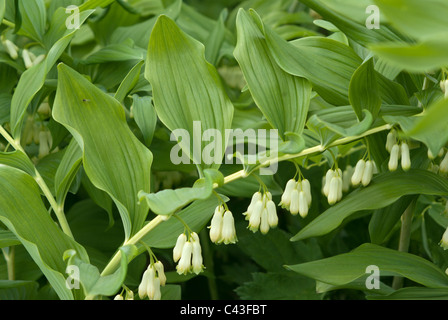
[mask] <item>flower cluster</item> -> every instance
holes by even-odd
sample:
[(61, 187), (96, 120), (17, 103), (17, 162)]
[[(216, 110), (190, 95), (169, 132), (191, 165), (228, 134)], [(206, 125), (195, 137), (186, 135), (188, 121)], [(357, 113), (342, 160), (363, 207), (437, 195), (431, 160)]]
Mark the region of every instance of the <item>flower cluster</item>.
[(311, 189), (309, 181), (305, 179), (298, 181), (293, 180), (295, 179), (290, 179), (287, 183), (279, 205), (290, 212), (293, 215), (301, 214), (299, 215), (304, 219), (308, 214), (309, 210), (312, 200)]
[(278, 224), (278, 219), (276, 207), (275, 203), (272, 200), (272, 196), (270, 192), (266, 192), (263, 194), (260, 192), (256, 192), (252, 197), (251, 202), (247, 210), (244, 214), (245, 215), (245, 219), (249, 221), (249, 225), (248, 228), (253, 232), (257, 232), (259, 229), (262, 234), (266, 234), (270, 228), (275, 228)]
[(161, 292), (160, 287), (165, 286), (166, 282), (166, 278), (163, 265), (159, 260), (155, 263), (151, 263), (146, 270), (143, 275), (142, 280), (138, 288), (138, 293), (141, 300), (147, 297), (151, 300), (161, 300)]
[(202, 252), (199, 238), (196, 232), (192, 232), (189, 237), (188, 241), (185, 233), (182, 233), (178, 238), (175, 246), (173, 250), (173, 258), (174, 262), (178, 262), (176, 269), (178, 274), (186, 274), (190, 272), (198, 274), (204, 270)]
[(353, 186), (357, 186), (361, 183), (364, 187), (365, 186), (369, 185), (372, 179), (374, 171), (375, 166), (374, 161), (370, 160), (366, 161), (362, 159), (357, 162), (353, 174), (351, 178), (351, 182)]
[(233, 244), (237, 242), (236, 230), (235, 229), (234, 219), (231, 211), (225, 209), (224, 206), (220, 205), (215, 210), (215, 212), (211, 221), (210, 230), (210, 238), (212, 242), (218, 244), (222, 243), (227, 244)]
[(332, 205), (341, 200), (343, 195), (343, 191), (342, 170), (339, 168), (335, 170), (331, 169), (327, 171), (326, 175), (323, 182), (323, 192), (327, 199), (329, 204)]
[(411, 167), (410, 153), (408, 144), (405, 142), (398, 143), (396, 133), (393, 129), (387, 136), (386, 149), (390, 154), (390, 158), (389, 160), (388, 167), (390, 171), (395, 171), (398, 167), (398, 162), (401, 157), (401, 166), (404, 171), (408, 171)]

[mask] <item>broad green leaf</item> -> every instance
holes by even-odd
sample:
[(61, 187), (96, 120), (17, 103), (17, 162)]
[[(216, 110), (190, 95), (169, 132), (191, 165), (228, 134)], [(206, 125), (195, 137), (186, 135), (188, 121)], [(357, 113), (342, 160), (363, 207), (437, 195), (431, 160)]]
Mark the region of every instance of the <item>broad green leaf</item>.
[[(203, 45), (183, 32), (171, 19), (163, 15), (158, 18), (150, 38), (145, 76), (152, 86), (154, 103), (159, 119), (172, 131), (177, 130), (174, 134), (179, 139), (178, 130), (186, 131), (189, 135), (188, 141), (181, 141), (181, 145), (186, 154), (197, 164), (204, 168), (219, 168), (226, 145), (225, 129), (230, 129), (233, 115), (233, 106), (224, 89), (216, 69), (205, 60)], [(214, 159), (202, 159), (202, 152), (206, 146), (214, 150)], [(204, 138), (211, 134), (208, 138), (208, 143), (202, 139), (205, 132)]]
[(285, 140), (285, 133), (290, 131), (300, 135), (304, 128), (309, 106), (311, 95), (311, 86), (307, 80), (299, 77), (293, 76), (287, 73), (280, 68), (270, 52), (262, 31), (267, 26), (263, 26), (260, 17), (259, 18), (253, 10), (249, 14), (242, 9), (238, 12), (237, 21), (238, 40), (234, 54), (242, 69), (250, 91), (253, 97), (255, 102), (273, 128), (278, 129), (280, 137)]
[(6, 93), (0, 93), (0, 125), (2, 125), (7, 122), (9, 122), (10, 116), (10, 112), (11, 100), (12, 96), (10, 94)]
[(0, 280), (0, 300), (4, 301), (7, 300), (33, 300), (37, 298), (37, 293), (39, 285), (36, 281), (24, 281), (18, 280), (14, 281), (6, 280)]
[[(401, 39), (385, 25), (380, 25), (380, 29), (367, 29), (365, 22), (359, 21), (359, 17), (352, 18), (346, 15), (342, 15), (332, 8), (332, 4), (328, 5), (322, 1), (318, 0), (302, 0), (303, 5), (304, 4), (318, 13), (326, 20), (332, 23), (340, 30), (350, 38), (364, 46), (373, 43), (385, 41), (395, 41)], [(352, 10), (353, 6), (349, 5), (341, 5), (339, 10), (349, 11), (347, 10)], [(365, 19), (367, 19), (369, 15), (365, 14)], [(347, 9), (343, 8), (347, 7)]]
[(81, 165), (82, 156), (82, 152), (80, 148), (75, 139), (72, 139), (70, 143), (66, 149), (55, 174), (54, 180), (56, 200), (60, 205), (64, 204), (66, 195), (67, 195), (72, 184), (78, 172)]
[(410, 204), (417, 196), (412, 195), (410, 196), (405, 196), (399, 199), (394, 203), (390, 205), (380, 209), (374, 211), (371, 219), (369, 225), (369, 232), (370, 238), (372, 243), (377, 244), (381, 244), (385, 242), (390, 236), (398, 222), (400, 218)]
[(349, 100), (359, 120), (362, 120), (362, 116), (363, 110), (368, 110), (375, 120), (379, 112), (381, 105), (381, 99), (379, 94), (378, 83), (373, 62), (373, 57), (360, 66), (354, 73), (351, 79), (349, 89)]
[(193, 187), (189, 188), (168, 189), (153, 193), (140, 192), (139, 197), (140, 201), (146, 200), (151, 211), (160, 215), (167, 215), (175, 213), (179, 209), (196, 200), (204, 200), (208, 198), (212, 195), (213, 187), (214, 183), (218, 183), (218, 185), (222, 185), (223, 178), (224, 178), (220, 172), (216, 170), (207, 169), (204, 171), (205, 179), (198, 180)]
[[(220, 202), (217, 197), (210, 197), (205, 200), (198, 200), (194, 202), (189, 206), (177, 213), (190, 228), (193, 231), (198, 232), (204, 228), (213, 215), (216, 207), (220, 204)], [(171, 217), (169, 220), (162, 223), (156, 227), (144, 237), (141, 241), (151, 248), (170, 248), (174, 247), (179, 235), (185, 231), (185, 227), (178, 219)], [(145, 250), (144, 246), (139, 246), (139, 253)], [(229, 200), (224, 197), (224, 201)]]
[(146, 218), (148, 211), (147, 205), (138, 203), (137, 193), (141, 191), (150, 192), (150, 171), (153, 157), (151, 152), (135, 137), (128, 127), (122, 106), (118, 101), (103, 92), (74, 70), (62, 64), (58, 66), (59, 73), (58, 88), (53, 109), (53, 117), (70, 131), (83, 151), (83, 165), (86, 173), (93, 184), (99, 189), (108, 193), (114, 201), (120, 212), (127, 239), (141, 228)]
[(144, 63), (143, 59), (135, 65), (126, 76), (120, 85), (117, 91), (114, 96), (116, 100), (122, 103), (126, 97), (136, 85), (139, 79), (139, 78), (141, 71), (142, 66)]
[(257, 273), (252, 273), (252, 281), (246, 282), (235, 290), (239, 297), (243, 300), (319, 300), (323, 295), (316, 293), (314, 282), (309, 279), (289, 273), (279, 273), (273, 272), (263, 273), (259, 272)]
[(181, 300), (181, 287), (180, 285), (168, 284), (162, 287), (161, 288), (161, 300)]
[[(44, 84), (46, 77), (48, 73), (69, 44), (75, 33), (76, 29), (69, 31), (53, 45), (46, 56), (44, 61), (32, 67), (23, 73), (15, 90), (11, 104), (11, 123), (12, 133), (14, 138), (20, 138), (23, 119), (29, 104)], [(93, 11), (82, 12), (80, 16), (80, 22), (84, 22)]]
[(128, 39), (132, 39), (135, 43), (135, 44), (141, 48), (147, 49), (151, 33), (159, 15), (163, 14), (173, 19), (177, 19), (180, 13), (183, 4), (182, 0), (175, 0), (166, 7), (162, 6), (155, 16), (145, 21), (128, 26), (119, 27), (112, 33), (111, 38), (111, 43), (119, 43), (124, 41)]
[(63, 254), (66, 250), (73, 249), (79, 252), (80, 258), (85, 261), (89, 261), (88, 257), (83, 247), (81, 246), (62, 232), (51, 218), (41, 199), (39, 189), (32, 177), (20, 170), (2, 165), (0, 165), (0, 188), (2, 191), (0, 194), (0, 221), (4, 223), (8, 228), (20, 241), (44, 274), (61, 299), (73, 299), (73, 293), (66, 287), (65, 280), (65, 264), (63, 261)]
[(121, 254), (120, 267), (112, 274), (105, 276), (101, 276), (98, 268), (86, 262), (79, 258), (75, 250), (69, 250), (64, 253), (64, 260), (67, 260), (67, 266), (77, 266), (79, 269), (79, 279), (75, 278), (75, 280), (79, 280), (83, 288), (85, 296), (92, 298), (98, 295), (110, 296), (116, 294), (121, 287), (126, 276), (128, 268), (128, 262), (134, 258), (137, 253), (137, 248), (132, 245), (128, 245), (120, 248)]
[(384, 119), (390, 123), (398, 123), (401, 127), (405, 135), (422, 142), (426, 144), (433, 154), (437, 154), (440, 150), (448, 141), (448, 123), (446, 119), (448, 119), (448, 99), (439, 99), (420, 114), (413, 117), (395, 116), (385, 116)]
[(36, 175), (35, 174), (35, 169), (34, 165), (31, 161), (28, 156), (23, 153), (22, 151), (16, 151), (18, 150), (11, 152), (0, 152), (0, 164), (2, 164), (19, 169), (27, 173), (32, 176)]
[(361, 122), (358, 120), (356, 115), (351, 107), (338, 107), (336, 108), (331, 108), (322, 110), (314, 114), (308, 119), (307, 126), (310, 130), (316, 133), (320, 138), (322, 145), (326, 146), (341, 137), (356, 136), (361, 134), (369, 129), (372, 124), (373, 120), (371, 113), (365, 109), (363, 112), (364, 116)]
[(411, 44), (394, 42), (371, 45), (370, 48), (374, 53), (390, 64), (410, 72), (418, 73), (421, 72), (431, 72), (448, 65), (448, 58), (446, 55), (448, 48), (448, 42), (445, 38), (434, 40), (435, 39), (425, 40), (415, 44)]
[(137, 95), (133, 95), (133, 105), (132, 107), (134, 118), (137, 124), (143, 135), (144, 140), (146, 145), (149, 146), (151, 145), (156, 127), (158, 118), (154, 107), (152, 103), (152, 97), (149, 96), (141, 97)]
[(320, 37), (309, 37), (296, 40), (288, 43), (281, 38), (268, 28), (264, 28), (265, 36), (270, 50), (276, 61), (281, 68), (290, 74), (308, 79), (313, 85), (314, 90), (316, 91), (328, 102), (335, 105), (347, 105), (350, 80), (353, 74), (362, 62), (361, 58), (349, 47), (337, 41), (331, 39)]
[(46, 9), (44, 0), (39, 0), (31, 1), (25, 0), (19, 0), (19, 9), (22, 21), (21, 28), (18, 33), (23, 34), (38, 42), (43, 43), (43, 36), (45, 32), (46, 20)]
[(448, 300), (448, 288), (435, 288), (413, 287), (406, 287), (408, 288), (403, 288), (391, 293), (387, 295), (371, 295), (367, 296), (367, 299), (372, 300)]
[(377, 266), (380, 271), (380, 275), (395, 275), (402, 276), (428, 287), (433, 288), (442, 288), (446, 289), (448, 286), (448, 276), (441, 270), (432, 263), (418, 256), (386, 248), (371, 244), (364, 244), (350, 252), (324, 259), (296, 265), (287, 266), (288, 269), (313, 279), (333, 285), (343, 285), (352, 282), (366, 274), (366, 268), (371, 265)]
[(424, 1), (414, 0), (373, 0), (378, 6), (381, 11), (388, 19), (389, 23), (393, 25), (397, 30), (417, 39), (444, 39), (448, 34), (448, 24), (446, 18), (448, 15), (448, 3), (443, 0), (428, 0)]
[(0, 229), (0, 248), (3, 248), (18, 245), (20, 244), (20, 242), (17, 238), (12, 232), (8, 230), (4, 230)]
[(219, 55), (221, 47), (225, 39), (225, 35), (226, 29), (225, 24), (225, 20), (228, 14), (228, 12), (226, 9), (221, 12), (218, 21), (216, 25), (211, 32), (206, 42), (204, 43), (205, 47), (205, 57), (211, 64), (216, 65), (220, 59)]
[(89, 0), (85, 2), (84, 2), (79, 9), (81, 10), (79, 11), (84, 11), (94, 9), (98, 7), (102, 7), (103, 8), (109, 5), (115, 1), (113, 0)]
[(81, 62), (84, 64), (96, 64), (108, 62), (124, 61), (129, 60), (139, 60), (143, 59), (146, 53), (142, 48), (135, 47), (132, 40), (129, 40), (122, 43), (116, 44), (112, 44), (101, 49), (97, 51)]
[(347, 196), (340, 202), (328, 209), (307, 225), (290, 240), (295, 241), (326, 234), (337, 228), (349, 216), (359, 211), (380, 209), (393, 203), (403, 196), (417, 194), (442, 195), (448, 195), (448, 181), (440, 176), (428, 171), (416, 169), (412, 169), (407, 172), (400, 171), (381, 174), (374, 178), (368, 187), (358, 189), (354, 191)]

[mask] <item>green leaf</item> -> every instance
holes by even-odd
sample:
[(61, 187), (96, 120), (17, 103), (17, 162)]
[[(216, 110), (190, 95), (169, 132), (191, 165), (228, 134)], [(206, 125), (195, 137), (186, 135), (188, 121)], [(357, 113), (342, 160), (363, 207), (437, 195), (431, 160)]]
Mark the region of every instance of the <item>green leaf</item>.
[(146, 145), (149, 146), (151, 145), (156, 127), (158, 118), (154, 107), (152, 103), (152, 97), (149, 96), (141, 97), (137, 95), (133, 95), (133, 107), (132, 107), (134, 118), (143, 135), (144, 140)]
[(206, 42), (204, 43), (205, 47), (205, 57), (211, 64), (216, 65), (218, 62), (220, 57), (219, 56), (220, 50), (225, 40), (226, 29), (225, 24), (225, 19), (227, 18), (228, 12), (225, 8), (221, 13), (218, 20), (216, 25), (211, 32)]
[(322, 296), (316, 293), (314, 282), (309, 279), (292, 274), (269, 272), (267, 273), (253, 273), (252, 276), (253, 280), (249, 282), (246, 282), (235, 290), (242, 300), (317, 300)]
[(448, 34), (448, 25), (446, 21), (448, 14), (448, 3), (443, 0), (428, 0), (424, 1), (414, 0), (374, 0), (375, 4), (379, 7), (380, 11), (388, 18), (389, 23), (393, 25), (397, 30), (417, 39), (445, 39)]
[(27, 173), (32, 176), (36, 175), (35, 174), (35, 169), (34, 165), (31, 161), (28, 156), (21, 151), (17, 151), (9, 152), (0, 152), (0, 164), (2, 164), (19, 169)]
[(36, 281), (23, 281), (19, 280), (15, 281), (5, 280), (0, 280), (0, 300), (4, 301), (7, 300), (13, 301), (12, 300), (18, 301), (16, 300), (32, 300), (36, 299), (39, 285)]
[(308, 277), (333, 285), (343, 285), (354, 281), (366, 274), (366, 268), (371, 265), (376, 265), (379, 269), (380, 275), (387, 276), (395, 275), (404, 277), (428, 287), (433, 288), (442, 288), (446, 289), (448, 286), (448, 278), (446, 274), (432, 263), (418, 256), (386, 248), (371, 244), (364, 244), (350, 252), (324, 259), (296, 265), (286, 266), (288, 269)]
[(21, 16), (22, 21), (20, 31), (17, 33), (25, 35), (38, 42), (43, 43), (43, 37), (45, 32), (46, 20), (46, 9), (44, 0), (39, 0), (31, 1), (25, 0), (19, 0), (19, 9)]
[[(159, 119), (172, 131), (177, 131), (174, 135), (178, 138), (178, 130), (186, 130), (189, 135), (189, 140), (180, 143), (184, 151), (196, 164), (200, 164), (203, 169), (210, 168), (219, 168), (226, 145), (225, 129), (230, 129), (233, 115), (233, 106), (224, 89), (216, 69), (205, 60), (203, 45), (183, 32), (171, 19), (163, 15), (158, 18), (150, 38), (145, 76), (152, 86), (154, 103)], [(207, 164), (202, 157), (202, 152), (207, 145), (214, 149), (215, 159), (208, 159)], [(214, 138), (213, 142), (202, 141), (203, 133), (213, 129)]]
[(320, 37), (309, 37), (296, 40), (288, 43), (281, 38), (268, 28), (264, 28), (265, 36), (271, 52), (279, 66), (284, 70), (290, 74), (308, 79), (313, 85), (314, 90), (318, 92), (321, 97), (331, 104), (338, 105), (347, 105), (350, 80), (353, 74), (362, 62), (362, 61), (351, 48), (337, 41), (331, 39)]
[[(69, 44), (76, 31), (76, 29), (67, 33), (54, 44), (49, 51), (44, 61), (32, 67), (23, 73), (15, 90), (11, 104), (11, 125), (12, 133), (14, 138), (20, 138), (23, 119), (28, 106), (38, 92), (43, 86), (48, 73)], [(80, 16), (80, 22), (84, 22), (93, 11), (82, 12)]]
[(377, 117), (381, 106), (381, 99), (379, 94), (378, 83), (373, 62), (373, 57), (360, 66), (354, 73), (351, 79), (349, 89), (349, 99), (352, 106), (356, 113), (359, 120), (362, 120), (362, 114), (365, 109), (371, 112), (374, 119)]
[(82, 152), (80, 148), (75, 139), (72, 139), (70, 143), (65, 150), (64, 155), (60, 162), (56, 172), (54, 180), (56, 200), (58, 204), (63, 205), (66, 197), (75, 178), (81, 166), (82, 158)]
[(75, 280), (79, 280), (82, 285), (86, 297), (93, 297), (100, 295), (110, 296), (116, 294), (121, 287), (126, 276), (128, 267), (128, 262), (132, 260), (137, 254), (137, 248), (132, 245), (128, 245), (118, 248), (121, 252), (120, 267), (112, 274), (105, 276), (101, 276), (98, 268), (78, 258), (77, 252), (74, 250), (69, 250), (64, 253), (64, 259), (67, 260), (67, 266), (77, 266), (79, 269), (79, 279), (74, 277)]
[(241, 8), (237, 17), (237, 23), (238, 41), (234, 53), (237, 60), (242, 69), (243, 73), (255, 102), (273, 128), (278, 129), (280, 137), (285, 140), (285, 133), (289, 131), (300, 135), (303, 131), (309, 107), (311, 95), (311, 84), (305, 79), (288, 74), (279, 67), (269, 50), (267, 43), (263, 35), (262, 30), (269, 27), (263, 25), (259, 16), (253, 10), (249, 14)]
[(213, 187), (214, 183), (222, 184), (223, 178), (222, 174), (219, 171), (210, 169), (204, 170), (205, 179), (198, 180), (196, 184), (191, 188), (168, 189), (153, 193), (140, 192), (139, 197), (140, 201), (146, 200), (151, 211), (160, 215), (168, 215), (174, 213), (179, 209), (196, 200), (204, 200), (208, 198), (212, 195)]
[(448, 117), (448, 99), (440, 99), (427, 108), (424, 112), (413, 117), (395, 116), (387, 116), (383, 117), (388, 123), (398, 123), (401, 127), (405, 135), (422, 142), (426, 144), (433, 154), (437, 154), (440, 150), (448, 141), (448, 123), (446, 120)]
[(115, 95), (115, 99), (121, 103), (122, 103), (131, 90), (135, 87), (139, 79), (139, 78), (141, 71), (142, 66), (144, 63), (143, 59), (142, 61), (138, 62), (129, 72), (124, 79), (120, 85)]
[(62, 232), (51, 218), (41, 199), (39, 189), (32, 177), (20, 170), (2, 165), (0, 165), (0, 188), (2, 191), (0, 194), (0, 221), (4, 223), (10, 231), (14, 233), (27, 250), (30, 255), (39, 267), (61, 299), (73, 299), (73, 293), (66, 287), (65, 280), (65, 265), (63, 261), (63, 254), (66, 250), (73, 249), (79, 252), (80, 258), (85, 261), (89, 261), (88, 257), (83, 247), (81, 246)]
[[(198, 200), (194, 202), (189, 206), (177, 213), (190, 228), (193, 231), (198, 232), (204, 228), (213, 215), (216, 207), (220, 204), (220, 202), (217, 197), (211, 197), (205, 200)], [(156, 227), (144, 237), (141, 241), (151, 248), (159, 248), (163, 249), (167, 248), (171, 248), (175, 246), (178, 236), (185, 231), (185, 227), (178, 219), (170, 218), (169, 220), (162, 223)], [(139, 252), (146, 249), (142, 246), (141, 246)], [(229, 199), (224, 199), (225, 201)]]
[(433, 39), (425, 40), (415, 44), (399, 43), (383, 43), (372, 45), (369, 48), (376, 54), (391, 65), (396, 66), (407, 71), (417, 73), (434, 71), (440, 68), (448, 65), (448, 58), (446, 54), (448, 47), (448, 42), (445, 38), (434, 40)]
[[(368, 16), (364, 15), (364, 21), (360, 21), (359, 16), (351, 17), (346, 14), (352, 10), (353, 10), (353, 6), (349, 4), (342, 6), (340, 2), (328, 5), (318, 0), (302, 0), (303, 5), (304, 4), (318, 13), (326, 20), (332, 23), (348, 37), (362, 45), (365, 46), (369, 44), (379, 42), (400, 40), (400, 38), (385, 25), (381, 25), (380, 29), (367, 29), (365, 22)], [(339, 6), (339, 10), (334, 10), (334, 5)], [(341, 9), (345, 14), (340, 14)], [(361, 4), (357, 1), (357, 5)], [(365, 10), (368, 7), (364, 7)]]
[(342, 222), (345, 219), (356, 212), (364, 210), (372, 210), (385, 207), (393, 203), (403, 196), (417, 194), (442, 195), (448, 195), (448, 181), (440, 176), (428, 171), (412, 169), (407, 172), (400, 171), (381, 174), (374, 178), (368, 187), (358, 189), (351, 193), (340, 202), (328, 209), (307, 225), (290, 240), (295, 241), (326, 234), (337, 228)]
[(0, 248), (3, 248), (18, 245), (20, 244), (20, 242), (17, 238), (12, 232), (8, 230), (4, 230), (0, 229)]
[(4, 17), (6, 6), (6, 0), (0, 0), (0, 21), (2, 21)]
[(53, 109), (53, 117), (70, 131), (83, 151), (83, 165), (86, 173), (91, 181), (97, 188), (106, 192), (112, 197), (120, 212), (127, 239), (142, 227), (148, 212), (148, 207), (144, 204), (139, 204), (137, 195), (140, 190), (150, 192), (150, 171), (153, 157), (151, 152), (135, 137), (128, 127), (122, 106), (118, 101), (103, 92), (74, 70), (62, 64), (58, 66), (59, 75), (57, 91)]
[(377, 244), (381, 244), (385, 242), (390, 236), (405, 210), (417, 196), (412, 195), (410, 196), (405, 196), (399, 199), (393, 204), (380, 209), (374, 211), (371, 219), (369, 225), (369, 232), (370, 238), (372, 243)]
[(367, 296), (367, 299), (372, 300), (448, 300), (448, 288), (435, 288), (413, 287), (406, 287), (408, 288), (403, 288), (391, 293), (387, 295), (379, 296), (381, 295), (371, 295)]

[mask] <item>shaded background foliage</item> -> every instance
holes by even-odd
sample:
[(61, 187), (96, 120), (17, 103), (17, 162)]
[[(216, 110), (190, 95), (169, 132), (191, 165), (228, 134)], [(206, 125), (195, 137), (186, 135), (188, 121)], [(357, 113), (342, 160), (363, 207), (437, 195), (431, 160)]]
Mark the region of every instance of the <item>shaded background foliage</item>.
[[(178, 276), (172, 258), (172, 246), (183, 229), (181, 223), (166, 222), (142, 239), (164, 263), (169, 285), (163, 289), (163, 299), (351, 299), (448, 298), (448, 254), (438, 245), (448, 221), (442, 214), (448, 191), (447, 179), (426, 169), (440, 164), (440, 158), (428, 160), (427, 149), (435, 154), (448, 143), (448, 106), (438, 83), (446, 78), (447, 21), (448, 7), (443, 0), (420, 1), (354, 0), (337, 1), (255, 0), (238, 1), (160, 0), (100, 1), (65, 0), (0, 1), (0, 16), (8, 22), (1, 24), (2, 39), (12, 39), (21, 50), (27, 49), (37, 57), (44, 53), (46, 60), (31, 67), (9, 55), (4, 40), (0, 55), (0, 122), (24, 148), (16, 152), (2, 139), (0, 176), (2, 188), (9, 188), (8, 176), (33, 186), (31, 190), (22, 190), (18, 196), (38, 204), (39, 192), (32, 179), (42, 178), (65, 217), (77, 244), (58, 231), (67, 243), (43, 256), (39, 235), (31, 232), (52, 224), (46, 218), (38, 224), (32, 216), (38, 212), (43, 216), (53, 204), (46, 201), (27, 211), (18, 230), (5, 195), (0, 196), (0, 243), (5, 255), (0, 257), (0, 299), (33, 299), (84, 298), (84, 293), (55, 287), (61, 280), (65, 270), (55, 262), (64, 250), (79, 245), (77, 256), (88, 266), (103, 270), (124, 240), (133, 237), (155, 213), (154, 206), (148, 215), (145, 199), (137, 203), (136, 192), (153, 200), (157, 191), (191, 187), (199, 177), (194, 164), (173, 165), (170, 160), (170, 131), (190, 124), (166, 106), (183, 95), (168, 85), (180, 79), (169, 78), (162, 70), (183, 69), (185, 89), (200, 78), (214, 88), (222, 115), (210, 121), (205, 96), (198, 96), (199, 112), (187, 103), (178, 110), (190, 109), (192, 118), (199, 117), (213, 128), (275, 128), (280, 130), (282, 155), (295, 154), (320, 144), (335, 153), (340, 167), (354, 166), (367, 150), (380, 170), (369, 188), (352, 189), (342, 202), (331, 208), (321, 192), (322, 178), (334, 162), (329, 151), (294, 157), (312, 184), (313, 203), (305, 220), (279, 208), (279, 226), (265, 235), (249, 231), (243, 214), (253, 193), (259, 190), (259, 182), (251, 176), (219, 187), (218, 191), (231, 199), (227, 202), (235, 217), (238, 239), (236, 246), (213, 245), (209, 242), (206, 226), (218, 202), (208, 197), (211, 190), (187, 189), (196, 201), (181, 212), (191, 228), (200, 232), (206, 268), (199, 276)], [(134, 292), (149, 261), (143, 245), (137, 244), (138, 257), (130, 248), (123, 248), (122, 266), (100, 290), (105, 299), (118, 292), (125, 274), (124, 284)], [(399, 127), (402, 138), (411, 142), (412, 171), (387, 172), (388, 153), (385, 149), (387, 130)], [(172, 44), (191, 44), (193, 61), (210, 62), (209, 75), (204, 67), (195, 73), (190, 65), (164, 59), (167, 48), (161, 46), (164, 27), (172, 29)], [(297, 173), (294, 163), (282, 160), (275, 176), (261, 176), (278, 204), (286, 182)], [(396, 251), (400, 243), (400, 216), (411, 203), (415, 204), (411, 228), (409, 254)], [(365, 266), (377, 264), (383, 272), (381, 290), (373, 291), (365, 289)], [(62, 29), (68, 15), (61, 7), (80, 5), (82, 26), (79, 31)], [(367, 5), (379, 5), (382, 28), (370, 30), (365, 27)], [(241, 165), (223, 165), (219, 169), (225, 177), (242, 169)], [(13, 249), (15, 260), (12, 280), (5, 259)], [(130, 178), (121, 187), (111, 178), (116, 171)], [(403, 289), (393, 287), (393, 276), (405, 276)], [(86, 105), (91, 113), (85, 122), (83, 109)], [(50, 217), (61, 222), (56, 209)], [(101, 145), (103, 159), (94, 154)], [(189, 199), (175, 209), (181, 209), (193, 200)], [(367, 135), (371, 128), (386, 128)], [(40, 146), (51, 141), (45, 153)], [(284, 93), (284, 88), (293, 88), (298, 91)], [(176, 206), (168, 196), (165, 203)], [(50, 133), (44, 140), (39, 132)], [(347, 144), (337, 142), (349, 137)], [(368, 135), (364, 140), (352, 137)], [(158, 92), (167, 97), (164, 102)]]

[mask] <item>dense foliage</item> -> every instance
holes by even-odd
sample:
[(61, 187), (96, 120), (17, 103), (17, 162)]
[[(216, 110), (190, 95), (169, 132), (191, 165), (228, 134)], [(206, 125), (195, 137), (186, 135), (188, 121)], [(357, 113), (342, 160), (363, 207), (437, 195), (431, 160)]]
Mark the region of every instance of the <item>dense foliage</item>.
[(448, 2), (444, 0), (209, 0), (0, 0), (0, 249), (0, 300), (13, 299), (448, 299), (448, 202), (448, 79)]

